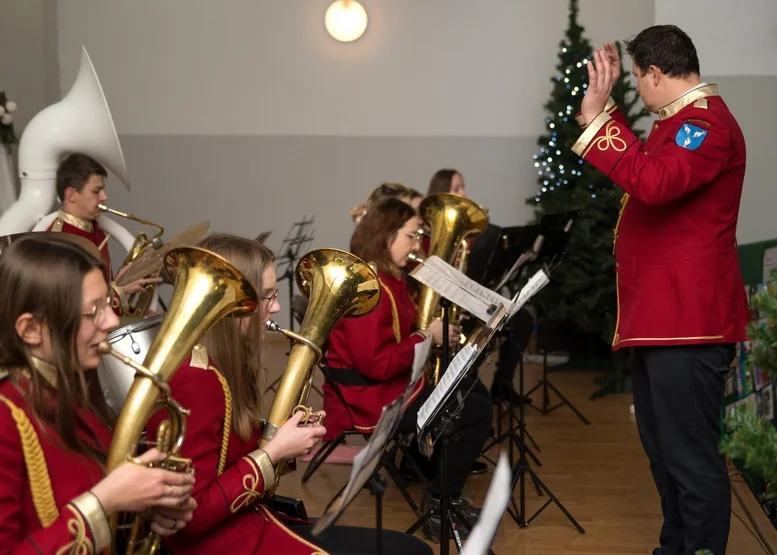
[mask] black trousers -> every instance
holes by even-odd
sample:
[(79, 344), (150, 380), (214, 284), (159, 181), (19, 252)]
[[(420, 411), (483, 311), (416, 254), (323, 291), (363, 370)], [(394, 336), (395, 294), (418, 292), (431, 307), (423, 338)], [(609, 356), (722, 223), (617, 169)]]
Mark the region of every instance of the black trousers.
[(635, 413), (640, 439), (650, 462), (651, 472), (660, 496), (664, 521), (660, 534), (660, 548), (653, 552), (659, 555), (693, 555), (697, 550), (708, 549), (715, 555), (725, 555), (730, 525), (731, 498), (725, 457), (719, 452), (721, 410), (724, 392), (724, 378), (735, 355), (735, 346), (730, 344), (660, 347), (638, 347), (632, 349), (631, 356)]
[[(312, 526), (308, 525), (292, 525), (293, 531), (313, 544), (334, 555), (371, 555), (376, 553), (376, 529), (371, 528), (344, 526), (334, 526), (319, 537), (312, 536)], [(388, 530), (382, 530), (382, 545), (383, 553), (387, 555), (432, 555), (433, 551), (429, 545), (419, 538), (403, 532)]]
[[(488, 438), (492, 423), (491, 399), (488, 389), (481, 381), (465, 378), (459, 388), (462, 393), (469, 392), (465, 398), (460, 417), (454, 421), (454, 430), (448, 447), (447, 470), (449, 485), (449, 492), (452, 498), (459, 497), (473, 464), (479, 457), (483, 446)], [(442, 445), (441, 440), (435, 445), (433, 456), (428, 460), (417, 450), (417, 442), (413, 442), (413, 448), (409, 450), (411, 455), (430, 479), (431, 483), (431, 492), (434, 497), (440, 497), (442, 484), (440, 470)], [(428, 385), (415, 401), (407, 408), (398, 426), (398, 432), (409, 433), (416, 431), (417, 412), (435, 389)]]
[(505, 388), (512, 388), (515, 370), (519, 363), (522, 355), (525, 351), (534, 329), (535, 324), (533, 315), (523, 307), (519, 312), (515, 314), (505, 328), (506, 337), (499, 348), (499, 356), (493, 380), (492, 392), (498, 387)]

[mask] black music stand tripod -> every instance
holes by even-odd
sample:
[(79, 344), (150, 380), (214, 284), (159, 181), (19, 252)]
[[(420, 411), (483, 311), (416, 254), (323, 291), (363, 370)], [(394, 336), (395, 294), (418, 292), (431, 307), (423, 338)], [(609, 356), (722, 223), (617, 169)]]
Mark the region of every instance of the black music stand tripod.
[[(278, 275), (277, 281), (287, 281), (288, 291), (289, 330), (294, 332), (294, 311), (295, 271), (297, 262), (306, 252), (313, 240), (315, 232), (313, 228), (315, 216), (308, 219), (304, 214), (301, 221), (293, 223), (279, 250), (280, 254), (277, 258), (278, 265), (277, 269)], [(276, 392), (282, 375), (269, 385), (268, 390)], [(323, 398), (323, 393), (314, 384), (312, 388)], [(285, 354), (289, 355), (295, 341), (290, 338), (289, 351)]]
[[(542, 377), (535, 386), (526, 393), (528, 397), (535, 391), (542, 387), (542, 408), (538, 408), (532, 405), (531, 407), (545, 415), (565, 405), (566, 405), (587, 425), (591, 424), (588, 420), (561, 392), (548, 378), (547, 348), (543, 348), (543, 368)], [(540, 250), (535, 262), (541, 264), (547, 268), (555, 268), (560, 263), (558, 259), (562, 256), (568, 242), (569, 234), (566, 228), (560, 229), (555, 228), (545, 231), (547, 239)], [(549, 390), (553, 391), (561, 401), (548, 409), (550, 402)], [(537, 338), (537, 345), (541, 345), (540, 336), (541, 328), (538, 324)], [(537, 318), (539, 324), (540, 315), (538, 311)], [(523, 357), (521, 357), (521, 367), (523, 364)], [(541, 295), (545, 292), (541, 291), (537, 294)]]
[[(408, 529), (405, 533), (413, 534), (439, 511), (440, 523), (440, 555), (449, 555), (450, 549), (449, 541), (451, 532), (459, 553), (463, 547), (456, 525), (456, 519), (466, 526), (468, 522), (456, 507), (452, 506), (450, 496), (450, 482), (447, 471), (448, 459), (450, 455), (449, 446), (454, 430), (453, 424), (461, 417), (461, 411), (464, 405), (466, 393), (463, 395), (457, 390), (452, 400), (448, 401), (430, 427), (434, 437), (441, 438), (442, 447), (439, 459), (441, 490), (439, 509), (428, 509), (415, 524)], [(449, 339), (448, 334), (449, 312), (452, 302), (441, 296), (443, 338), (442, 339), (442, 368), (447, 370), (449, 365)], [(495, 555), (489, 547), (488, 554)]]
[[(525, 528), (551, 503), (555, 503), (562, 512), (582, 535), (586, 532), (575, 519), (559, 501), (547, 486), (541, 480), (530, 466), (526, 456), (525, 435), (525, 426), (519, 426), (519, 438), (518, 445), (520, 454), (518, 462), (514, 465), (514, 451), (511, 446), (509, 450), (509, 457), (513, 474), (512, 490), (515, 489), (516, 484), (520, 483), (519, 506), (516, 505), (514, 492), (510, 500), (511, 506), (508, 506), (507, 511), (516, 522), (520, 528)], [(532, 479), (540, 496), (543, 492), (547, 494), (548, 499), (527, 521), (525, 502), (525, 479), (527, 473)], [(519, 394), (522, 398), (524, 394), (524, 366), (522, 357), (519, 363)], [(513, 410), (509, 410), (509, 427), (514, 430), (516, 426), (514, 422), (515, 415)], [(524, 422), (524, 403), (519, 403), (519, 421)]]

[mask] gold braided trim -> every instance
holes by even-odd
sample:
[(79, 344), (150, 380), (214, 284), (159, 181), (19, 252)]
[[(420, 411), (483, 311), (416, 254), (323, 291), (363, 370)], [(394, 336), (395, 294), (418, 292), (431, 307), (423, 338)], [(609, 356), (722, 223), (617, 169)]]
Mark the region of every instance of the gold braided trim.
[(7, 405), (16, 424), (21, 441), (25, 463), (28, 475), (33, 503), (42, 526), (47, 529), (59, 516), (43, 451), (36, 432), (25, 412), (5, 396), (0, 395), (0, 401)]
[(269, 509), (263, 505), (259, 505), (260, 512), (268, 519), (273, 521), (277, 525), (286, 533), (297, 541), (312, 549), (310, 555), (330, 555), (329, 553), (324, 551), (319, 547), (309, 542), (305, 539), (295, 533), (281, 521), (277, 519)]
[(261, 473), (263, 481), (263, 493), (265, 493), (275, 485), (276, 479), (274, 466), (268, 454), (263, 449), (259, 448), (246, 456), (253, 460)]
[(627, 204), (631, 196), (627, 193), (624, 193), (622, 197), (620, 202), (621, 206), (615, 227), (613, 231), (613, 255), (615, 251), (615, 244), (617, 241), (619, 228), (621, 221), (623, 215)]
[(243, 476), (243, 481), (242, 481), (244, 490), (233, 502), (230, 508), (233, 514), (235, 513), (244, 507), (249, 505), (261, 495), (256, 491), (259, 481), (259, 472), (253, 459), (247, 456), (243, 458), (250, 465), (252, 472)]
[(67, 529), (74, 538), (71, 542), (58, 549), (55, 555), (93, 555), (94, 549), (92, 542), (86, 533), (86, 527), (85, 522), (80, 512), (68, 505), (67, 508), (71, 510), (73, 517), (67, 521)]
[(208, 369), (215, 373), (221, 384), (225, 400), (225, 414), (223, 424), (222, 441), (217, 472), (218, 476), (223, 473), (226, 463), (232, 419), (232, 411), (231, 392), (228, 384), (224, 376), (213, 366), (209, 366)]
[(202, 345), (197, 345), (192, 349), (190, 365), (195, 368), (206, 369), (214, 372), (220, 383), (224, 394), (225, 402), (225, 414), (222, 429), (222, 442), (217, 470), (217, 475), (222, 475), (226, 464), (232, 420), (232, 414), (231, 391), (225, 377), (214, 367), (209, 364), (209, 357), (206, 348)]
[(379, 280), (381, 285), (383, 289), (387, 294), (391, 304), (392, 316), (392, 324), (394, 336), (397, 343), (401, 343), (401, 334), (399, 318), (398, 311), (395, 298), (391, 291), (383, 282)]

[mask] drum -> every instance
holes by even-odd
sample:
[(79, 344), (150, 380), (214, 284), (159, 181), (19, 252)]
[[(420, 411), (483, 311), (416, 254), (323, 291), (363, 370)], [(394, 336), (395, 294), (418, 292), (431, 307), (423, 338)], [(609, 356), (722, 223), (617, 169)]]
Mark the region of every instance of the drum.
[[(148, 353), (151, 345), (158, 332), (165, 315), (162, 314), (134, 322), (117, 329), (110, 333), (107, 340), (113, 349), (118, 353), (128, 357), (138, 364), (142, 364)], [(108, 405), (116, 415), (120, 413), (127, 395), (135, 377), (135, 369), (112, 356), (103, 356), (98, 372), (102, 390)]]

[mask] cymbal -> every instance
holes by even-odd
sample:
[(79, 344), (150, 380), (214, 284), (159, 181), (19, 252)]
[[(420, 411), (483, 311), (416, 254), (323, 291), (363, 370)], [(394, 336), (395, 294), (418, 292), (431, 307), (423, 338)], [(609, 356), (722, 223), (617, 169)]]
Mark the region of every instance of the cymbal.
[(144, 251), (135, 261), (131, 262), (126, 272), (116, 281), (120, 287), (144, 278), (162, 269), (164, 257), (170, 251), (176, 248), (184, 246), (192, 246), (208, 229), (210, 225), (210, 221), (203, 221), (185, 230), (181, 233), (164, 242), (160, 248), (156, 249), (150, 246), (145, 249)]

